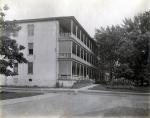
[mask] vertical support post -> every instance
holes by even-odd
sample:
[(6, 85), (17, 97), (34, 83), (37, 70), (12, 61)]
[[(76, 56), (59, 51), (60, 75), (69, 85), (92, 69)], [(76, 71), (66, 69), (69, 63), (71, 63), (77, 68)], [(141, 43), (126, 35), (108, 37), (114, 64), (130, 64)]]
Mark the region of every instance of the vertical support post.
[(77, 63), (75, 63), (75, 75), (77, 75)]
[(83, 42), (85, 45), (85, 35), (83, 33)]
[(72, 68), (73, 64), (72, 66), (72, 60), (71, 62), (71, 72), (70, 77), (72, 80)]
[(84, 65), (83, 67), (83, 80), (84, 78)]
[(73, 34), (73, 21), (71, 19), (71, 34)]
[(82, 58), (81, 55), (81, 50), (82, 50), (80, 46), (80, 58)]
[(79, 63), (79, 80), (81, 80), (81, 65)]

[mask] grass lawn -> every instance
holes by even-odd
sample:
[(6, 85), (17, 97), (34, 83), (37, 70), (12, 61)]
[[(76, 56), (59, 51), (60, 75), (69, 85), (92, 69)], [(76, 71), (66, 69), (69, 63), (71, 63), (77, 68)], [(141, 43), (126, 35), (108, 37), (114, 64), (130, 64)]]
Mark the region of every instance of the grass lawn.
[(135, 92), (148, 93), (150, 92), (150, 87), (140, 87), (126, 88), (122, 88), (124, 87), (120, 88), (118, 87), (117, 89), (117, 87), (102, 85), (98, 85), (92, 88), (89, 89), (94, 90), (103, 90), (112, 91), (125, 92)]
[(25, 97), (32, 96), (39, 95), (42, 93), (25, 93), (17, 92), (19, 93), (15, 92), (0, 92), (0, 100), (12, 99), (17, 98)]

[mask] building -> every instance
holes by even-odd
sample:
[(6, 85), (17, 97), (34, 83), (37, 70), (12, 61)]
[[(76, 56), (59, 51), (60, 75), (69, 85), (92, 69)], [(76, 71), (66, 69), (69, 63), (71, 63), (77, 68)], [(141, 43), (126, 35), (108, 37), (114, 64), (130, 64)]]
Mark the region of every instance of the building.
[(97, 49), (96, 42), (89, 35), (73, 16), (68, 17), (58, 17), (46, 18), (34, 19), (18, 20), (15, 22), (21, 26), (21, 30), (17, 33), (14, 36), (18, 43), (23, 45), (26, 47), (23, 52), (28, 61), (28, 64), (15, 64), (14, 70), (19, 74), (11, 78), (9, 77), (5, 83), (5, 84), (9, 85), (26, 86), (47, 86), (52, 87), (56, 86), (57, 81), (65, 86), (72, 86), (74, 82), (78, 80), (91, 79), (96, 79), (97, 75)]

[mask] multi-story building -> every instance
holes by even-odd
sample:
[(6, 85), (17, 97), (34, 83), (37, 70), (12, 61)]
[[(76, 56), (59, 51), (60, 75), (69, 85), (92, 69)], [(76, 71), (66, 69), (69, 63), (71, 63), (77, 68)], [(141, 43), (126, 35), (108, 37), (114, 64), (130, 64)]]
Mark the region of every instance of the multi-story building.
[(17, 20), (16, 23), (21, 26), (21, 30), (16, 34), (14, 36), (18, 43), (23, 45), (26, 47), (23, 52), (28, 61), (28, 64), (15, 64), (14, 71), (18, 72), (18, 75), (12, 77), (7, 79), (7, 85), (30, 86), (47, 86), (52, 87), (56, 85), (56, 81), (65, 86), (72, 86), (76, 80), (85, 79), (96, 79), (97, 75), (97, 48), (95, 40), (90, 37), (89, 35), (79, 23), (73, 16), (70, 17), (61, 17), (45, 18), (35, 19)]

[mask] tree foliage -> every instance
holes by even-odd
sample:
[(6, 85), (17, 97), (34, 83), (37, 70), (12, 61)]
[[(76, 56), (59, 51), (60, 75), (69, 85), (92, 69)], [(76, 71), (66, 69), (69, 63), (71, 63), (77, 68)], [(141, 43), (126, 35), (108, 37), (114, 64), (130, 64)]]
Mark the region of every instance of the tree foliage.
[(25, 47), (21, 45), (17, 44), (16, 40), (12, 38), (12, 34), (13, 34), (19, 31), (21, 28), (12, 21), (11, 22), (5, 21), (4, 17), (5, 17), (4, 11), (9, 9), (8, 8), (7, 6), (3, 6), (5, 7), (2, 9), (0, 9), (0, 74), (2, 74), (6, 76), (9, 76), (17, 74), (15, 72), (14, 74), (13, 68), (15, 63), (27, 63), (27, 61), (24, 57), (23, 53), (21, 51), (26, 48)]
[[(125, 19), (123, 23), (123, 25), (117, 26), (113, 26), (105, 28), (101, 28), (97, 30), (95, 36), (98, 41), (99, 49), (99, 55), (101, 59), (100, 62), (100, 65), (102, 62), (103, 66), (107, 66), (110, 67), (106, 70), (109, 70), (110, 74), (112, 73), (113, 74), (111, 78), (112, 80), (112, 77), (118, 78), (122, 77), (138, 81), (141, 80), (142, 85), (144, 80), (148, 79), (148, 73), (150, 73), (149, 62), (150, 64), (150, 11), (147, 11), (136, 16), (132, 19)], [(116, 61), (117, 63), (119, 65), (116, 65)]]

